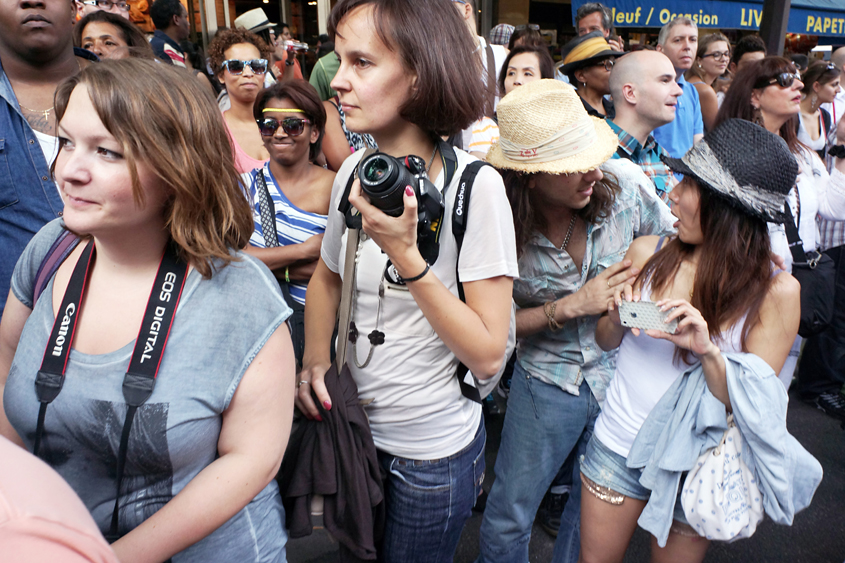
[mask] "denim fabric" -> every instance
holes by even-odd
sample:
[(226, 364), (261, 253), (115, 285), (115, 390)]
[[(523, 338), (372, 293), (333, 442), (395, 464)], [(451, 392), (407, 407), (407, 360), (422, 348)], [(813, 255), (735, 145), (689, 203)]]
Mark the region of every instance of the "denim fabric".
[(415, 460), (393, 456), (382, 451), (378, 452), (379, 461), (387, 476), (385, 490), (387, 517), (383, 541), (378, 560), (387, 563), (439, 563), (452, 561), (464, 526), (480, 493), (485, 469), (484, 452), (486, 433), (482, 417), (472, 442), (461, 451), (447, 458), (432, 460)]
[(556, 563), (573, 563), (578, 560), (580, 540), (580, 469), (577, 461), (589, 442), (600, 407), (586, 382), (582, 381), (579, 395), (570, 394), (559, 387), (541, 381), (528, 374), (518, 360), (515, 367), (501, 442), (495, 466), (496, 477), (488, 499), (480, 532), (480, 563), (526, 563), (532, 524), (542, 498), (571, 451), (576, 448), (577, 457), (573, 472), (573, 489), (564, 510), (552, 560)]
[[(627, 467), (626, 458), (612, 451), (595, 436), (589, 442), (585, 456), (581, 460), (581, 470), (584, 476), (598, 485), (612, 490), (633, 499), (647, 500), (652, 492), (640, 484), (641, 470)], [(678, 497), (675, 505), (673, 515), (675, 521), (689, 525)]]
[[(795, 514), (809, 505), (822, 477), (822, 466), (786, 429), (787, 394), (769, 365), (754, 354), (723, 353), (726, 367), (726, 380), (734, 419), (744, 439), (743, 457), (751, 471), (757, 476), (766, 514), (776, 523), (791, 525)], [(727, 427), (725, 406), (712, 395), (706, 383), (701, 365), (697, 364), (682, 374), (652, 410), (639, 432), (626, 461), (628, 467), (644, 469), (639, 482), (653, 492), (638, 522), (640, 526), (654, 535), (661, 546), (665, 546), (682, 474), (693, 468), (699, 456), (719, 442)]]
[(63, 203), (52, 177), (41, 147), (33, 131), (22, 115), (15, 94), (0, 64), (0, 241), (2, 245), (0, 256), (0, 318), (8, 295), (13, 271), (19, 257), (30, 240), (38, 230), (51, 220), (61, 215)]

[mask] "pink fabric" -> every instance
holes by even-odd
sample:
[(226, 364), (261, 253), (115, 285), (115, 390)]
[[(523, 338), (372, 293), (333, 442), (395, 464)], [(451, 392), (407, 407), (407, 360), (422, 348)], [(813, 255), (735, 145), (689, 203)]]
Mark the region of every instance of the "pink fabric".
[(251, 172), (257, 168), (262, 168), (266, 161), (259, 160), (253, 158), (244, 151), (237, 142), (224, 116), (224, 124), (226, 125), (227, 131), (233, 150), (233, 154), (237, 171), (242, 174)]
[(0, 435), (0, 520), (0, 560), (33, 563), (92, 563), (118, 563), (118, 559), (101, 534), (87, 509), (68, 484), (46, 464)]

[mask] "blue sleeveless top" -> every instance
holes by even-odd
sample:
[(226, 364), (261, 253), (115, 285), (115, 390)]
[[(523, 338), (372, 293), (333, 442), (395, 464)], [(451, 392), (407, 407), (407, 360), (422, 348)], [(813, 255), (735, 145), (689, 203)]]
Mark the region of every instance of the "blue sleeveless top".
[[(238, 252), (240, 260), (218, 270), (207, 280), (194, 270), (189, 272), (151, 398), (138, 409), (131, 430), (120, 504), (120, 534), (128, 533), (157, 511), (216, 458), (223, 413), (228, 406), (248, 366), (272, 334), (291, 315), (272, 273), (257, 260)], [(121, 387), (134, 345), (134, 340), (116, 351), (98, 356), (71, 350), (63, 390), (47, 410), (40, 456), (72, 486), (105, 534), (109, 529), (116, 491), (116, 459), (126, 408)], [(286, 561), (284, 515), (277, 483), (273, 480), (243, 509), (207, 537), (171, 558), (174, 563)], [(34, 382), (54, 320), (51, 280), (37, 301), (22, 333), (5, 388), (4, 407), (10, 421), (31, 452), (39, 409)], [(19, 259), (12, 278), (13, 294), (31, 309), (35, 273), (52, 244), (63, 231), (60, 218), (41, 228)]]

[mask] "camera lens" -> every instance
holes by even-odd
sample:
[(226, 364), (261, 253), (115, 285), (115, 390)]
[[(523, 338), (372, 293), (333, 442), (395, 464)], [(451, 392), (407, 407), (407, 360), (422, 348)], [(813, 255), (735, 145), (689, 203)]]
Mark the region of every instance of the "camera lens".
[(384, 180), (390, 171), (390, 163), (384, 159), (378, 158), (376, 159), (371, 159), (368, 164), (365, 170), (364, 176), (369, 183), (376, 184)]

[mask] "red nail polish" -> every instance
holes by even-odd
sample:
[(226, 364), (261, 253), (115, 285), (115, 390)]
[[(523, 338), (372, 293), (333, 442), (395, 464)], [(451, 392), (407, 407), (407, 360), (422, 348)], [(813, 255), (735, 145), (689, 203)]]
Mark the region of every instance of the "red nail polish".
[(414, 194), (413, 188), (410, 186), (406, 186), (405, 190), (405, 194), (409, 196), (413, 196)]
[(321, 416), (320, 415), (316, 415), (315, 418), (318, 421), (322, 422), (323, 420)]
[(323, 402), (323, 405), (326, 410), (330, 410), (331, 408), (331, 403), (327, 400)]

